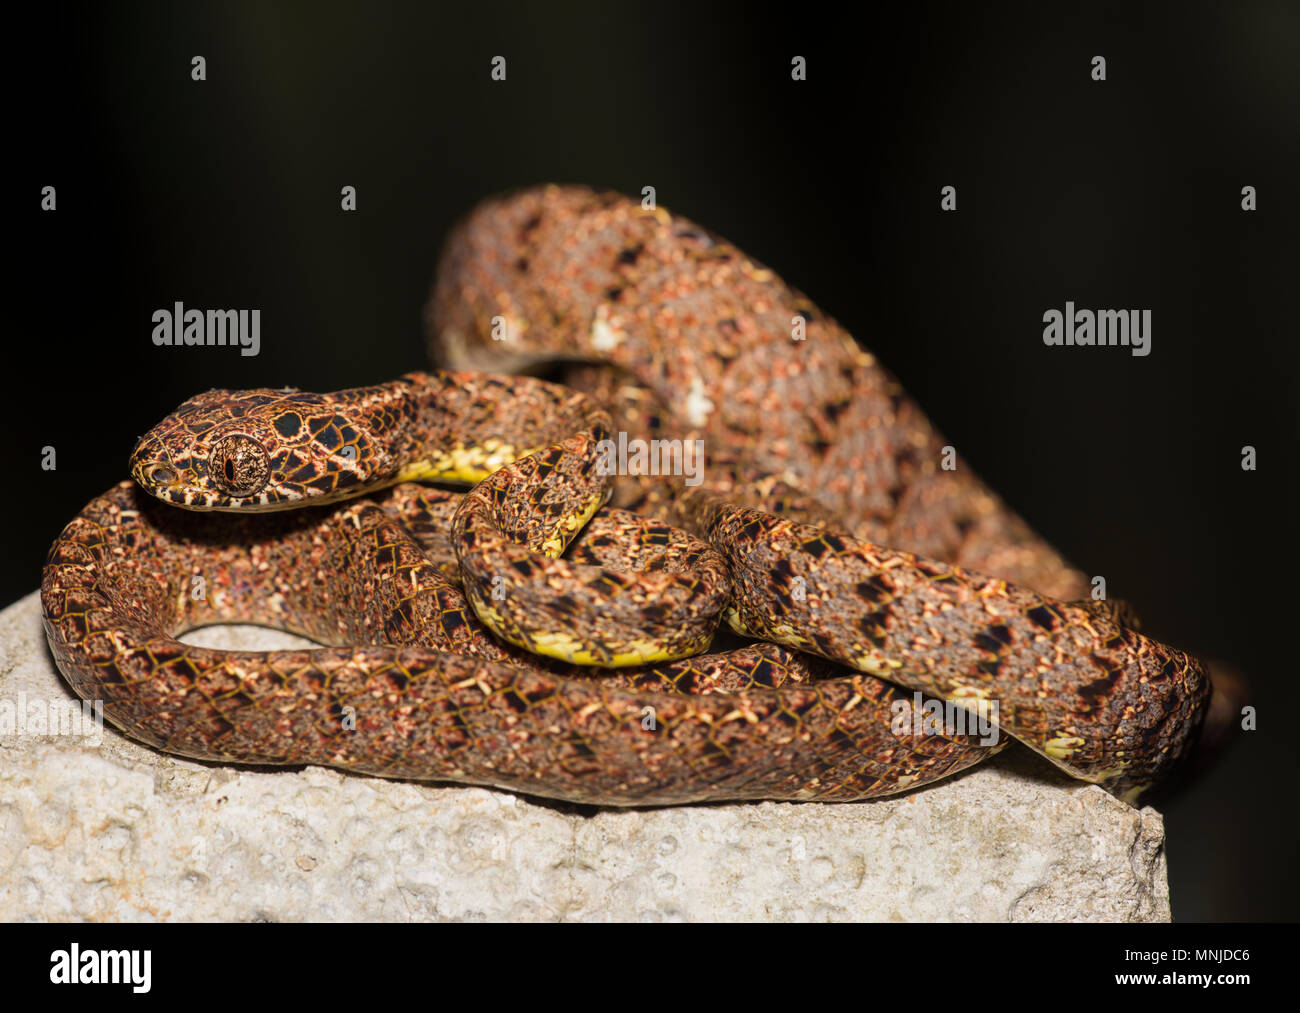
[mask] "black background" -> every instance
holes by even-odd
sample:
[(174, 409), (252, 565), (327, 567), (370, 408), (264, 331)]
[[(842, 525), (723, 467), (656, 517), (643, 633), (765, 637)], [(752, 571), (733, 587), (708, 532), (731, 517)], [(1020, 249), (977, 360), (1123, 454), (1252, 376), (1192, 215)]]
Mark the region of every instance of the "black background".
[[(898, 375), (967, 462), (1070, 558), (1138, 607), (1150, 633), (1241, 666), (1252, 679), (1259, 722), (1208, 775), (1163, 804), (1176, 919), (1292, 919), (1300, 896), (1294, 844), (1297, 765), (1284, 689), (1293, 672), (1296, 409), (1297, 145), (1300, 138), (1300, 20), (1295, 3), (953, 7), (831, 8), (662, 2), (612, 5), (148, 5), (46, 6), (11, 25), (9, 57), (19, 235), (10, 245), (18, 325), (7, 340), (9, 417), (17, 426), (4, 497), (4, 603), (34, 589), (47, 545), (84, 502), (122, 477), (133, 440), (190, 394), (209, 387), (292, 386), (325, 390), (380, 381), (425, 364), (420, 313), (445, 232), (484, 195), (544, 181), (587, 182), (633, 194), (652, 184), (661, 204), (721, 234), (804, 290)], [(1091, 308), (1151, 308), (1154, 351), (1044, 347), (1042, 314), (1069, 301)], [(262, 350), (154, 347), (150, 314), (179, 300), (195, 308), (261, 308)], [(957, 186), (958, 212), (940, 213), (939, 189)], [(357, 186), (359, 211), (339, 210), (341, 186)], [(808, 81), (790, 81), (791, 55), (807, 57)], [(58, 211), (37, 209), (44, 185), (57, 186)], [(1259, 471), (1241, 471), (1242, 445), (1258, 448)], [(508, 58), (507, 82), (489, 80), (492, 56)], [(1259, 211), (1242, 212), (1240, 189), (1257, 187)], [(1106, 56), (1108, 80), (1091, 81), (1091, 57)], [(208, 80), (190, 80), (193, 55), (206, 56)], [(40, 469), (44, 446), (57, 448), (57, 471)]]

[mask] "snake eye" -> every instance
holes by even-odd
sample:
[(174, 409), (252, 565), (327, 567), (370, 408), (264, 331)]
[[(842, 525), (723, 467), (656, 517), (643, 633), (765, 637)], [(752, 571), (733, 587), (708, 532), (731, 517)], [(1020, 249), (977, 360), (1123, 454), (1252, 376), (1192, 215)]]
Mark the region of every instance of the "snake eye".
[(269, 464), (266, 453), (259, 441), (244, 435), (232, 435), (217, 442), (212, 449), (208, 471), (209, 478), (219, 491), (234, 497), (246, 497), (255, 494), (265, 486), (269, 475)]
[(155, 465), (148, 471), (148, 478), (150, 482), (158, 486), (164, 486), (172, 484), (177, 478), (176, 472), (171, 468), (165, 465)]

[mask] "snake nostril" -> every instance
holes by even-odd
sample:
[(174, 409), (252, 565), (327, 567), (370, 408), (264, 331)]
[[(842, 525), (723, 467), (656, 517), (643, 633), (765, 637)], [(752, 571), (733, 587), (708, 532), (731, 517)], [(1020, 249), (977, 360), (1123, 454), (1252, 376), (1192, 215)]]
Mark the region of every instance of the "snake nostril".
[(171, 468), (165, 465), (153, 465), (148, 472), (148, 477), (151, 482), (160, 485), (167, 485), (172, 483), (177, 477), (175, 471)]

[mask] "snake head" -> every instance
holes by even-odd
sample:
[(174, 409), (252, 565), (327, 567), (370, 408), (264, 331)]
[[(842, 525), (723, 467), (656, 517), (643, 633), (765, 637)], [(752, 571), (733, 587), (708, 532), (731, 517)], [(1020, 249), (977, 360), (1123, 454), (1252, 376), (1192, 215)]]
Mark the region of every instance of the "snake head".
[(131, 476), (149, 494), (174, 505), (193, 510), (268, 511), (333, 502), (392, 483), (399, 464), (389, 448), (390, 431), (401, 413), (392, 405), (377, 405), (383, 388), (363, 389), (371, 398), (358, 398), (361, 389), (328, 396), (289, 389), (213, 390), (189, 399), (139, 440), (130, 459)]

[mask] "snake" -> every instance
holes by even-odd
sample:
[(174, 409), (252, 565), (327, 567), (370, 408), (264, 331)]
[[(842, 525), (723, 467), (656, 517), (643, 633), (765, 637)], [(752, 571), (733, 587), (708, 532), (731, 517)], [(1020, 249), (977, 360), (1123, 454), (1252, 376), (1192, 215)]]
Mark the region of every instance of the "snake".
[[(126, 479), (89, 503), (53, 541), (41, 579), (42, 620), (54, 659), (71, 687), (127, 735), (164, 752), (211, 762), (281, 766), (324, 765), (363, 775), (486, 786), (579, 804), (635, 806), (762, 800), (843, 802), (878, 799), (967, 770), (1017, 740), (1071, 775), (1133, 803), (1186, 761), (1204, 726), (1212, 689), (1204, 661), (1142, 634), (1130, 609), (1088, 596), (1089, 582), (978, 479), (889, 374), (855, 338), (774, 272), (688, 219), (611, 192), (548, 184), (484, 201), (448, 237), (425, 312), (434, 369), (327, 394), (275, 387), (194, 395), (138, 440)], [(274, 651), (220, 651), (183, 642), (186, 630), (236, 621), (302, 634), (322, 647)], [(675, 452), (705, 447), (701, 473), (611, 463), (611, 447), (630, 442)], [(972, 721), (899, 721), (930, 706)]]

